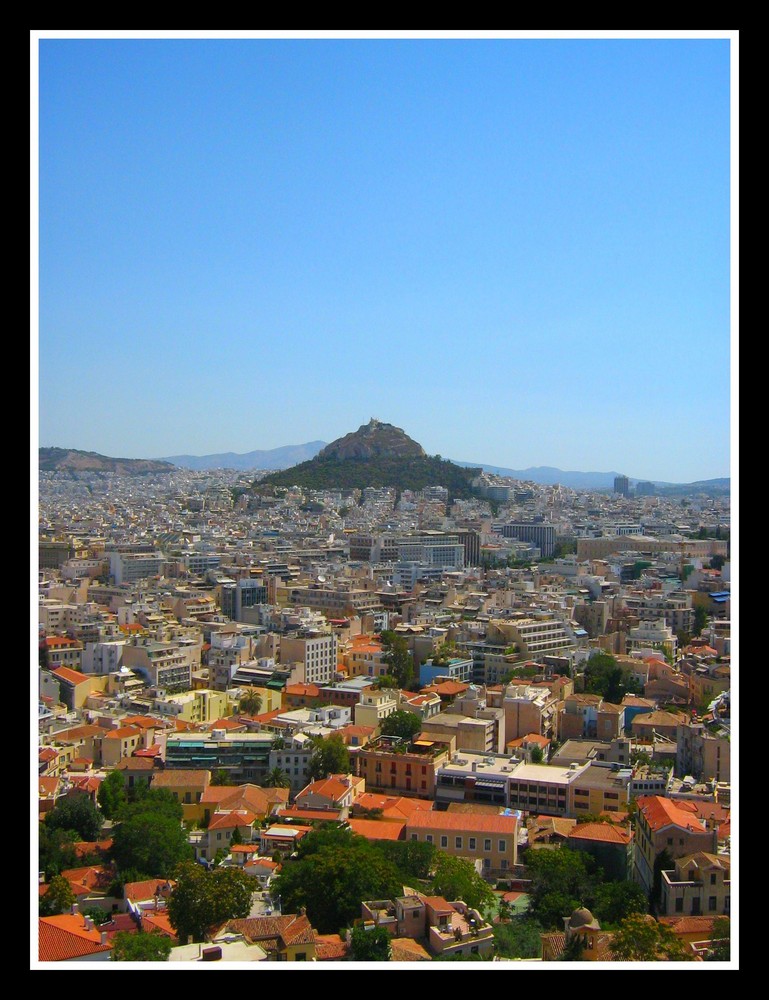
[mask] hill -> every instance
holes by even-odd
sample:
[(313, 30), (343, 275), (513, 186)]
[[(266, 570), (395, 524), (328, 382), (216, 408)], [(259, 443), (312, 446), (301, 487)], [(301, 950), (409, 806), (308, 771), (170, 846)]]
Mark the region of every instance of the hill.
[(193, 470), (227, 469), (244, 470), (256, 469), (263, 470), (279, 470), (291, 467), (315, 457), (327, 442), (314, 441), (305, 444), (286, 446), (268, 450), (256, 450), (246, 453), (222, 453), (199, 456), (187, 455), (167, 456), (163, 460), (176, 466)]
[(92, 452), (51, 447), (53, 448), (39, 448), (39, 471), (68, 472), (74, 473), (83, 472), (109, 472), (125, 476), (155, 473), (169, 473), (174, 471), (174, 466), (168, 462), (156, 460), (111, 458)]
[(276, 488), (298, 486), (308, 489), (329, 490), (392, 486), (400, 493), (404, 490), (420, 490), (432, 485), (445, 485), (451, 498), (471, 496), (471, 480), (480, 473), (479, 469), (463, 468), (439, 457), (428, 456), (422, 447), (397, 427), (372, 419), (369, 423), (327, 445), (315, 458), (286, 470), (268, 475), (253, 485), (258, 492), (272, 491)]

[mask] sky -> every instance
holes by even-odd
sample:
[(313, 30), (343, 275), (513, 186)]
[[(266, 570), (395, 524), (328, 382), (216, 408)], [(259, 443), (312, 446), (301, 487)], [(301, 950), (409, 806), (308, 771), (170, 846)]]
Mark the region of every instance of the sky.
[(548, 464), (566, 470), (621, 472), (633, 478), (682, 482), (728, 476), (734, 459), (735, 262), (732, 257), (736, 39), (723, 31), (646, 37), (392, 37), (126, 37), (96, 33), (38, 32), (31, 51), (39, 73), (32, 111), (39, 130), (32, 143), (33, 425), (39, 444), (131, 458), (249, 451), (338, 438), (375, 417), (401, 428), (433, 455), (518, 469)]

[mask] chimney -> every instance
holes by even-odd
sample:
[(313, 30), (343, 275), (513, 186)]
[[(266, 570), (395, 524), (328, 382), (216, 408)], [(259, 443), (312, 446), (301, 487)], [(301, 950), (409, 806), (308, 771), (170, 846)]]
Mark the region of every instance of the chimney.
[(100, 935), (101, 941), (99, 942), (103, 945), (104, 945), (108, 943), (108, 932), (106, 931), (102, 931)]
[(75, 915), (79, 913), (79, 908), (77, 902), (71, 904), (70, 911), (71, 915)]
[(89, 916), (84, 916), (84, 921), (86, 930), (90, 931), (94, 929), (94, 924), (93, 919)]

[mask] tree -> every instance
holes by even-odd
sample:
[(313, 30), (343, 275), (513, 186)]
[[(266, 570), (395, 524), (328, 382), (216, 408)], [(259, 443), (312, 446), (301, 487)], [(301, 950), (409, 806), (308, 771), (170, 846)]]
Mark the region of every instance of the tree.
[(164, 962), (168, 961), (172, 946), (172, 941), (167, 935), (156, 932), (140, 932), (122, 931), (115, 934), (112, 940), (112, 946), (111, 961), (122, 962)]
[(435, 857), (438, 850), (435, 845), (422, 841), (401, 841), (384, 840), (376, 842), (376, 846), (386, 859), (393, 863), (405, 881), (414, 880), (424, 880), (428, 878), (434, 866)]
[(136, 869), (149, 877), (168, 878), (175, 865), (192, 857), (192, 849), (189, 845), (181, 822), (182, 807), (167, 790), (151, 790), (142, 794), (140, 799), (125, 806), (121, 814), (121, 821), (113, 833), (112, 855), (120, 871), (131, 868)]
[(392, 954), (391, 936), (385, 928), (377, 926), (367, 930), (364, 925), (358, 924), (351, 930), (350, 941), (351, 945), (350, 954), (353, 961), (389, 961)]
[(381, 731), (382, 735), (393, 736), (397, 736), (409, 741), (422, 729), (422, 722), (421, 717), (414, 713), (403, 710), (397, 710), (386, 717), (381, 726)]
[(542, 929), (538, 922), (528, 917), (514, 916), (507, 921), (498, 923), (493, 926), (496, 954), (509, 958), (531, 958), (540, 957), (542, 948), (541, 939)]
[(64, 870), (78, 866), (79, 860), (73, 844), (81, 839), (78, 831), (52, 828), (45, 823), (39, 823), (38, 862), (39, 870), (44, 872), (46, 877), (50, 879)]
[(440, 852), (436, 856), (433, 878), (433, 892), (449, 901), (462, 900), (469, 906), (479, 910), (493, 904), (496, 899), (492, 889), (477, 872), (471, 861)]
[(413, 658), (408, 647), (408, 642), (406, 638), (391, 630), (384, 630), (379, 637), (385, 651), (382, 658), (389, 668), (389, 672), (396, 680), (397, 686), (403, 689), (408, 689), (414, 678), (414, 667)]
[(320, 738), (316, 740), (315, 749), (309, 763), (309, 775), (314, 780), (324, 778), (331, 774), (350, 774), (351, 768), (348, 749), (340, 735), (335, 734), (327, 738)]
[(531, 849), (526, 850), (525, 862), (531, 882), (529, 906), (531, 916), (538, 920), (545, 929), (562, 928), (562, 918), (580, 906), (591, 905), (594, 893), (594, 861), (587, 853), (563, 848), (553, 850)]
[(731, 956), (730, 949), (730, 919), (722, 916), (714, 920), (711, 935), (711, 946), (706, 955), (704, 960), (710, 962), (728, 962)]
[(229, 784), (229, 772), (223, 768), (219, 768), (212, 771), (211, 785), (216, 786), (224, 786)]
[(596, 887), (592, 911), (602, 925), (618, 924), (632, 913), (639, 913), (644, 914), (648, 912), (648, 899), (646, 894), (638, 883), (627, 881), (622, 882), (609, 882), (601, 884)]
[(620, 961), (692, 961), (693, 957), (684, 944), (667, 926), (658, 923), (654, 918), (647, 915), (633, 913), (622, 921), (618, 929), (613, 934), (611, 949), (613, 957)]
[(49, 829), (72, 830), (77, 831), (83, 841), (96, 841), (100, 835), (104, 818), (102, 814), (87, 795), (79, 793), (74, 795), (66, 796), (46, 815), (45, 822)]
[(68, 880), (63, 875), (57, 875), (52, 878), (46, 891), (39, 901), (39, 916), (52, 916), (69, 912), (71, 907), (77, 900)]
[(707, 624), (709, 615), (706, 608), (700, 604), (694, 607), (694, 616), (693, 633), (695, 636), (699, 636)]
[(615, 658), (609, 654), (599, 653), (590, 657), (586, 663), (584, 676), (585, 680), (585, 692), (601, 695), (606, 701), (616, 704), (620, 704), (625, 694), (639, 694), (641, 690), (640, 684), (628, 669), (621, 666)]
[(262, 697), (258, 690), (252, 687), (248, 687), (239, 702), (238, 711), (244, 714), (253, 716), (258, 715), (261, 710), (262, 702)]
[[(313, 926), (322, 934), (338, 932), (341, 927), (349, 926), (360, 914), (361, 901), (373, 899), (391, 899), (403, 893), (403, 883), (395, 866), (365, 839), (348, 833), (335, 839), (333, 833), (321, 842), (323, 846), (311, 845), (311, 850), (303, 857), (286, 862), (273, 884), (273, 894), (280, 896), (284, 913), (297, 912), (303, 905)], [(303, 840), (303, 844), (316, 834), (308, 834)]]
[(290, 788), (291, 784), (291, 779), (288, 773), (284, 770), (276, 766), (270, 770), (264, 780), (263, 787), (272, 788)]
[(544, 759), (544, 752), (541, 746), (534, 745), (531, 750), (531, 763), (536, 764), (541, 764)]
[(208, 930), (229, 920), (246, 917), (250, 910), (254, 884), (251, 877), (237, 867), (217, 867), (209, 871), (192, 861), (179, 864), (172, 872), (177, 884), (168, 901), (168, 913), (170, 922), (175, 929), (180, 942), (186, 942), (190, 936), (196, 941), (202, 941)]
[(122, 809), (128, 802), (123, 776), (120, 771), (112, 770), (100, 784), (97, 795), (98, 804), (102, 812), (107, 819), (116, 819)]

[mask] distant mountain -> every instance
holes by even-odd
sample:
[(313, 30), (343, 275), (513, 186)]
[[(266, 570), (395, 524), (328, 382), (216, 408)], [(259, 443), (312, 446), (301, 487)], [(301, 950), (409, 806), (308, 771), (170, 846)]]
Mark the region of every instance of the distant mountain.
[(524, 481), (528, 481), (543, 485), (551, 485), (560, 484), (566, 487), (576, 489), (612, 489), (614, 485), (614, 478), (620, 473), (610, 472), (588, 472), (566, 471), (553, 467), (543, 466), (517, 470), (480, 463), (472, 463), (457, 461), (455, 464), (465, 467), (482, 467), (484, 471)]
[[(580, 490), (613, 490), (615, 477), (621, 474), (616, 472), (591, 472), (565, 471), (555, 467), (543, 466), (518, 470), (481, 463), (471, 463), (460, 461), (454, 461), (458, 465), (464, 467), (482, 467), (484, 471), (518, 480), (532, 482), (542, 485), (561, 485), (568, 488)], [(661, 481), (653, 481), (660, 495), (680, 495), (698, 493), (721, 494), (730, 492), (730, 478), (719, 478), (710, 480), (690, 483), (672, 483)], [(631, 488), (641, 480), (628, 476)]]
[(39, 471), (69, 472), (73, 473), (84, 472), (109, 472), (127, 476), (154, 473), (172, 473), (175, 467), (167, 461), (157, 460), (110, 458), (97, 453), (52, 447), (54, 448), (39, 448)]
[(447, 486), (451, 498), (471, 496), (471, 481), (481, 469), (461, 467), (444, 459), (428, 456), (422, 447), (398, 427), (372, 419), (369, 423), (329, 444), (312, 459), (284, 471), (272, 473), (253, 485), (260, 493), (279, 487), (298, 486), (309, 489), (347, 489), (392, 486), (399, 492), (406, 489), (417, 491), (431, 485)]
[(269, 450), (259, 450), (239, 454), (231, 452), (201, 456), (185, 455), (171, 456), (164, 459), (176, 466), (193, 470), (206, 470), (218, 468), (241, 470), (259, 469), (264, 470), (279, 470), (288, 468), (315, 457), (326, 443), (322, 441), (315, 441), (304, 444), (281, 447)]

